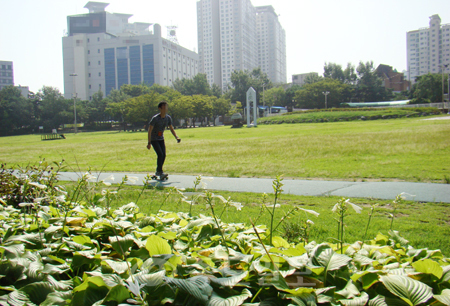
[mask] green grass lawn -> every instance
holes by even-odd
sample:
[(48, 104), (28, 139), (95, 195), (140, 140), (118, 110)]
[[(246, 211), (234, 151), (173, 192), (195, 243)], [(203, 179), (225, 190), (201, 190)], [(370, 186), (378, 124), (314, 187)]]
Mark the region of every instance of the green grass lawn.
[[(406, 201), (399, 204), (395, 214), (393, 229), (397, 231), (416, 248), (441, 249), (444, 253), (449, 254), (450, 244), (448, 238), (450, 234), (450, 208), (447, 204), (427, 203), (421, 203)], [(310, 234), (310, 241), (323, 242), (336, 237), (337, 229), (336, 216), (331, 210), (340, 198), (332, 196), (328, 197), (313, 197), (282, 194), (278, 202), (282, 206), (276, 209), (275, 225), (284, 214), (292, 208), (297, 206), (320, 213), (319, 217), (303, 212), (296, 213), (286, 222), (290, 224), (300, 224), (309, 219), (314, 222)], [(363, 240), (370, 212), (370, 205), (379, 204), (375, 210), (365, 239), (372, 239), (379, 233), (388, 234), (391, 220), (388, 214), (393, 213), (393, 201), (362, 199), (354, 198), (351, 202), (363, 207), (361, 214), (357, 214), (349, 208), (349, 215), (345, 219), (345, 240), (350, 243)], [(169, 189), (161, 190), (153, 188), (148, 190), (142, 187), (125, 186), (118, 194), (111, 206), (116, 207), (132, 202), (136, 202), (140, 193), (142, 194), (137, 202), (141, 212), (148, 214), (157, 213), (160, 208), (166, 211), (189, 212), (190, 208), (189, 204), (181, 201), (179, 194), (172, 194), (168, 196)], [(244, 193), (236, 193), (219, 191), (215, 194), (220, 194), (226, 198), (230, 197), (234, 201), (242, 203), (243, 207), (241, 212), (232, 207), (224, 211), (220, 201), (216, 203), (215, 211), (222, 221), (228, 223), (244, 223), (250, 226), (250, 218), (257, 224), (264, 224), (269, 227), (270, 221), (270, 216), (268, 212), (261, 208), (263, 198), (262, 194)], [(192, 208), (192, 215), (200, 214), (211, 215), (211, 211), (206, 209), (205, 202), (200, 199)], [(189, 200), (195, 195), (204, 192), (200, 190), (196, 192), (184, 192)], [(277, 235), (284, 236), (285, 230), (281, 225), (277, 231)], [(274, 196), (270, 194), (265, 204), (273, 204)], [(118, 187), (107, 187), (114, 191)], [(66, 186), (74, 186), (74, 183), (70, 183)]]
[[(180, 129), (176, 131), (183, 141), (178, 145), (170, 133), (166, 132), (166, 142), (168, 155), (164, 170), (169, 173), (233, 177), (273, 177), (283, 173), (285, 178), (293, 178), (363, 180), (392, 180), (444, 182), (444, 178), (450, 176), (450, 120), (423, 120), (423, 118), (410, 118), (406, 119), (298, 124), (260, 125), (256, 128), (247, 128), (233, 129), (228, 126), (222, 127)], [(67, 171), (81, 169), (127, 172), (154, 172), (156, 165), (156, 154), (146, 149), (147, 135), (143, 132), (112, 132), (102, 132), (67, 134), (67, 140), (40, 141), (40, 135), (31, 135), (0, 138), (0, 162), (11, 166), (18, 165), (35, 164), (42, 158), (51, 161), (65, 160), (68, 166)]]

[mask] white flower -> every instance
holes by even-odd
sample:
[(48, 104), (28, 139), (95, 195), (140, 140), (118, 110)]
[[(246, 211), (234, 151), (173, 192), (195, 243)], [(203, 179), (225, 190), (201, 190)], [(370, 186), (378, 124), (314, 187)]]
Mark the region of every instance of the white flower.
[(86, 181), (95, 182), (97, 179), (98, 178), (94, 176), (88, 172), (86, 172), (83, 176), (83, 177)]
[(111, 175), (109, 176), (102, 181), (108, 181), (109, 180), (114, 181), (115, 180), (114, 175)]
[(104, 185), (109, 186), (111, 186), (111, 183), (109, 182), (102, 181)]
[(241, 210), (243, 206), (241, 203), (237, 202), (229, 202), (230, 205), (235, 207), (238, 211), (242, 211)]
[(20, 203), (19, 206), (20, 207), (33, 207), (36, 205), (33, 203), (28, 203), (22, 202), (24, 203)]
[(46, 198), (40, 197), (42, 198), (36, 198), (32, 201), (35, 203), (39, 204)]
[(46, 189), (47, 187), (48, 186), (35, 182), (31, 182), (28, 184), (36, 187), (37, 187), (41, 189)]
[(64, 194), (56, 197), (55, 196), (55, 200), (59, 202), (65, 202), (66, 198), (66, 197)]
[(140, 179), (137, 177), (131, 176), (127, 176), (128, 181), (132, 184), (134, 184)]
[(332, 213), (333, 211), (334, 213), (338, 211), (337, 210), (339, 206), (339, 205), (337, 202), (332, 209)]
[(308, 219), (306, 222), (307, 224), (314, 225), (314, 222), (313, 221)]
[(348, 204), (350, 204), (355, 211), (355, 212), (359, 214), (360, 212), (361, 214), (362, 209), (363, 208), (359, 206), (348, 201), (350, 200), (348, 198), (345, 202)]
[(314, 211), (315, 210), (309, 210), (298, 207), (300, 208), (297, 208), (308, 213), (315, 215), (317, 218), (320, 214)]
[(213, 196), (219, 199), (224, 203), (226, 203), (230, 200), (229, 199), (227, 200), (222, 196), (220, 195), (216, 195), (218, 196)]
[[(271, 208), (273, 208), (275, 206), (272, 204), (266, 204), (266, 207)], [(275, 208), (278, 208), (282, 206), (280, 204), (276, 204), (275, 207)]]

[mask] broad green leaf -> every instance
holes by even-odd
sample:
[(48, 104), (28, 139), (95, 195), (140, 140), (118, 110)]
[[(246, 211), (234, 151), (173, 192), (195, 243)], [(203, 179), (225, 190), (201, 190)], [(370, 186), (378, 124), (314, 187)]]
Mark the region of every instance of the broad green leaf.
[(339, 300), (340, 303), (346, 306), (362, 306), (366, 305), (367, 301), (369, 300), (369, 296), (366, 292), (362, 292), (360, 296), (352, 298), (353, 299), (345, 299)]
[(147, 271), (144, 271), (134, 275), (135, 280), (141, 285), (145, 285), (147, 287), (156, 287), (161, 286), (164, 282), (165, 270), (160, 271), (155, 273), (149, 274), (148, 275)]
[(125, 286), (121, 285), (117, 285), (112, 288), (111, 288), (106, 296), (103, 300), (103, 304), (107, 304), (107, 302), (114, 302), (114, 304), (123, 302), (124, 301), (129, 298), (130, 298), (130, 293), (128, 289)]
[(129, 248), (133, 245), (134, 241), (134, 237), (132, 235), (128, 234), (123, 237), (122, 236), (118, 236), (108, 237), (109, 241), (114, 249), (117, 253), (123, 255), (121, 256), (125, 256), (126, 252), (128, 252)]
[(11, 292), (8, 296), (6, 305), (16, 306), (31, 305), (35, 305), (34, 302), (33, 304), (27, 295), (27, 294), (21, 291), (18, 290)]
[(388, 306), (388, 305), (385, 301), (385, 297), (380, 295), (377, 295), (376, 297), (369, 301), (369, 302), (368, 306)]
[(78, 286), (73, 289), (73, 294), (72, 305), (91, 305), (105, 298), (109, 291), (108, 287), (107, 287), (102, 278), (98, 276), (93, 276), (95, 277), (90, 277), (86, 278), (82, 284)]
[[(102, 264), (105, 264), (112, 269), (115, 273), (120, 274), (126, 273), (129, 267), (126, 261), (115, 261), (108, 259), (102, 261)], [(110, 272), (109, 270), (108, 272)]]
[(412, 306), (427, 302), (433, 296), (431, 287), (428, 286), (418, 281), (412, 279), (406, 276), (396, 275), (390, 276), (381, 276), (380, 280), (391, 293), (399, 297), (410, 305)]
[(217, 278), (210, 278), (211, 283), (216, 284), (220, 286), (223, 286), (232, 288), (248, 275), (248, 271), (244, 271), (243, 273), (238, 274), (234, 276), (229, 277)]
[(291, 247), (289, 243), (281, 237), (277, 236), (274, 236), (272, 239), (273, 246), (277, 248), (283, 247), (281, 248), (289, 249)]
[(177, 234), (174, 232), (160, 232), (159, 231), (158, 236), (163, 238), (167, 240), (175, 240), (177, 238)]
[(434, 275), (437, 279), (441, 279), (441, 278), (443, 274), (443, 270), (442, 268), (437, 262), (430, 259), (423, 259), (425, 260), (420, 260), (412, 263), (412, 265), (417, 272)]
[(42, 303), (39, 305), (44, 306), (63, 306), (68, 305), (67, 300), (71, 300), (72, 298), (72, 292), (70, 291), (57, 291), (49, 294), (47, 296), (46, 300)]
[(360, 295), (360, 292), (356, 286), (354, 285), (352, 280), (349, 280), (346, 285), (342, 290), (334, 292), (337, 294), (341, 296), (346, 299), (351, 299), (355, 297)]
[(146, 248), (149, 252), (150, 256), (158, 255), (163, 254), (171, 254), (172, 252), (171, 248), (167, 241), (155, 235), (153, 235), (148, 237), (146, 244)]
[(335, 253), (328, 244), (319, 244), (312, 252), (311, 261), (313, 265), (318, 266), (324, 267), (326, 271), (330, 271), (337, 270), (346, 265), (350, 262), (351, 258), (345, 255)]
[(212, 295), (213, 289), (208, 282), (208, 278), (204, 276), (196, 276), (188, 279), (187, 280), (183, 279), (177, 279), (165, 277), (165, 281), (168, 285), (177, 287), (184, 292), (190, 295), (200, 302), (206, 304)]
[(315, 293), (317, 297), (317, 302), (321, 304), (328, 303), (330, 303), (334, 301), (334, 297), (335, 287), (333, 286), (334, 287), (330, 287), (315, 289)]
[(71, 239), (75, 242), (82, 245), (92, 247), (90, 248), (94, 247), (94, 245), (91, 240), (88, 236), (81, 235), (79, 236), (75, 236)]
[(26, 294), (31, 302), (35, 304), (39, 305), (46, 300), (48, 294), (49, 294), (55, 291), (52, 285), (48, 282), (36, 282), (29, 284), (21, 288), (20, 291)]
[(450, 289), (444, 289), (441, 293), (440, 295), (434, 295), (433, 297), (440, 302), (445, 305), (450, 305)]
[(241, 305), (244, 301), (252, 296), (251, 292), (247, 289), (243, 289), (242, 293), (240, 295), (223, 298), (217, 294), (218, 293), (213, 292), (211, 298), (208, 303), (207, 305), (210, 306), (237, 306)]

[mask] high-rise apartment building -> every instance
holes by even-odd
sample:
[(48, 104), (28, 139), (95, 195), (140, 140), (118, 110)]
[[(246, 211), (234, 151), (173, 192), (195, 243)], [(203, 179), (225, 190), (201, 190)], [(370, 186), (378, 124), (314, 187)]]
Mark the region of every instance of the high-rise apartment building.
[(450, 65), (445, 69), (445, 65), (450, 64), (450, 24), (445, 24), (441, 25), (441, 20), (438, 14), (430, 16), (429, 27), (420, 28), (420, 29), (407, 32), (407, 77), (410, 81), (415, 82), (416, 77), (429, 73), (442, 73), (443, 69), (446, 74), (450, 71)]
[(151, 85), (155, 83), (166, 86), (171, 86), (176, 79), (187, 78), (193, 78), (198, 72), (198, 54), (161, 37), (161, 26), (157, 24), (153, 25), (153, 31), (148, 30), (152, 24), (148, 23), (129, 23), (128, 20), (132, 15), (105, 12), (108, 3), (94, 2), (88, 2), (85, 7), (89, 10), (88, 14), (68, 16), (68, 34), (63, 39), (64, 92), (66, 98), (71, 98), (74, 92), (80, 99), (87, 100), (92, 99), (93, 94), (101, 90), (104, 94), (108, 95), (112, 89), (119, 89), (124, 84), (136, 84), (145, 83)]
[(14, 83), (13, 62), (11, 61), (0, 61), (0, 90), (1, 90), (5, 87), (9, 86), (14, 85)]
[[(234, 70), (246, 70), (250, 71), (261, 65), (265, 65), (267, 74), (272, 81), (277, 83), (286, 81), (285, 36), (274, 10), (266, 7), (261, 8), (261, 13), (257, 15), (257, 9), (252, 4), (250, 0), (198, 0), (197, 5), (198, 43), (199, 63), (199, 72), (206, 74), (209, 84), (217, 84), (225, 91), (231, 83), (231, 75)], [(258, 44), (259, 32), (257, 26), (257, 19), (260, 15), (261, 36), (267, 44), (267, 48), (261, 54), (263, 60), (259, 61)]]
[(286, 66), (286, 38), (285, 31), (282, 27), (278, 19), (278, 16), (272, 6), (261, 6), (256, 8), (256, 16), (258, 47), (258, 65), (273, 83), (286, 83), (287, 79)]

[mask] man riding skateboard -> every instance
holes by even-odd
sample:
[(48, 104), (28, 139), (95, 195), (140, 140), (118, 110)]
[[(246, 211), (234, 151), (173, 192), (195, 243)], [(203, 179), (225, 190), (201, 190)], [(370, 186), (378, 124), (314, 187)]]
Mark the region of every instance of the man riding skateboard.
[(157, 167), (156, 171), (155, 176), (160, 178), (160, 180), (167, 179), (168, 175), (163, 172), (163, 166), (165, 161), (166, 155), (166, 150), (164, 138), (164, 130), (168, 127), (173, 135), (177, 140), (178, 144), (181, 140), (177, 135), (172, 125), (172, 118), (168, 114), (168, 102), (163, 101), (158, 104), (159, 113), (152, 117), (149, 123), (148, 134), (148, 142), (147, 149), (153, 146), (153, 148), (157, 155)]

